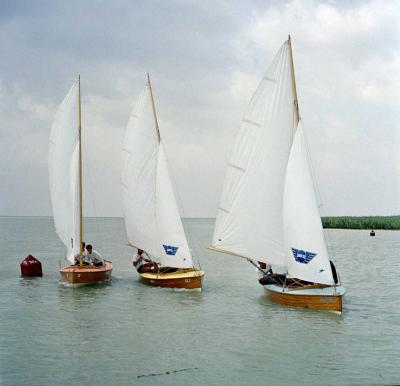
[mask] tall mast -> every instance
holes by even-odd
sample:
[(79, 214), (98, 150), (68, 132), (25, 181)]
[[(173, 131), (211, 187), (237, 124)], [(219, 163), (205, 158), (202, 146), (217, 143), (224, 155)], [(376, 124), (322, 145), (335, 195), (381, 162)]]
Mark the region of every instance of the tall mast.
[(150, 92), (151, 99), (152, 105), (153, 114), (156, 131), (158, 140), (160, 142), (161, 140), (158, 122), (156, 112), (153, 94), (151, 85), (150, 78), (149, 74), (147, 72), (147, 79)]
[(292, 48), (290, 34), (288, 37), (289, 54), (290, 58), (291, 70), (292, 89), (293, 93), (294, 105), (295, 110), (296, 126), (297, 128), (297, 125), (300, 120), (300, 116), (298, 102), (297, 94), (295, 77), (294, 66)]
[[(82, 196), (83, 198), (82, 187), (82, 156), (81, 133), (81, 103), (80, 80), (80, 74), (78, 77), (78, 132), (79, 154), (79, 238), (78, 243), (79, 241), (80, 256), (83, 252), (83, 243), (82, 245), (83, 239), (83, 203)], [(80, 264), (82, 264), (82, 260), (81, 258)]]

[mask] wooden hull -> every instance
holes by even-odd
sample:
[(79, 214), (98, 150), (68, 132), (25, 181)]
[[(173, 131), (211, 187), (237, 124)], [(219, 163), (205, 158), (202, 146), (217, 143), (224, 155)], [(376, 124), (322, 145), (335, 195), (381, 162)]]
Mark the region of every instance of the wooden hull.
[(148, 285), (159, 287), (173, 288), (192, 289), (197, 289), (201, 290), (202, 286), (202, 280), (204, 275), (203, 271), (195, 269), (182, 269), (171, 273), (139, 273), (140, 280), (144, 283)]
[(92, 284), (96, 283), (110, 280), (113, 267), (111, 263), (106, 263), (105, 266), (95, 267), (97, 266), (86, 266), (72, 265), (64, 267), (60, 269), (60, 273), (62, 277), (63, 281), (72, 284), (78, 284), (82, 285), (87, 284)]
[(315, 309), (333, 311), (341, 313), (342, 311), (342, 300), (345, 292), (344, 288), (340, 286), (336, 287), (314, 288), (310, 288), (291, 290), (285, 289), (285, 292), (280, 286), (272, 284), (264, 286), (270, 299), (277, 303), (289, 306)]

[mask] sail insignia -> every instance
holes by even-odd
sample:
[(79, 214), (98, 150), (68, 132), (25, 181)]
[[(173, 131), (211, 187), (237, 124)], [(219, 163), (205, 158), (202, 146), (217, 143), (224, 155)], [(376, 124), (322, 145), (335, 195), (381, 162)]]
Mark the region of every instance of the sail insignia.
[(318, 254), (306, 251), (293, 248), (291, 248), (295, 260), (300, 263), (303, 264), (307, 264)]
[(163, 244), (163, 248), (164, 248), (166, 254), (169, 255), (175, 256), (178, 249), (179, 248), (171, 245), (167, 245)]

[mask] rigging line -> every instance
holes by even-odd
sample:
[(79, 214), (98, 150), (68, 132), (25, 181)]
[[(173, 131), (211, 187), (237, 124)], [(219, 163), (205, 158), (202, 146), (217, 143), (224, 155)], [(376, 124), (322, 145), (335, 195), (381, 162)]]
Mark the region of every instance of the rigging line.
[(251, 259), (247, 258), (248, 263), (249, 262), (260, 271), (265, 275), (268, 273), (266, 272), (257, 264)]

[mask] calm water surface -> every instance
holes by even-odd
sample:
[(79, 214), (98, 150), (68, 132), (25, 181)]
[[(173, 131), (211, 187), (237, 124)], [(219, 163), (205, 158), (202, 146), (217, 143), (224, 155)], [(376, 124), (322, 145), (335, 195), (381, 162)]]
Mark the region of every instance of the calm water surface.
[[(193, 252), (206, 272), (203, 292), (193, 292), (147, 287), (138, 282), (136, 273), (131, 266), (132, 250), (127, 247), (123, 221), (119, 219), (87, 219), (86, 241), (91, 243), (107, 258), (114, 262), (113, 281), (109, 284), (72, 288), (61, 283), (58, 271), (65, 250), (54, 232), (51, 218), (4, 218), (0, 219), (0, 385), (335, 385), (379, 385), (400, 384), (400, 305), (399, 266), (400, 232), (378, 231), (375, 238), (369, 237), (367, 231), (332, 230), (327, 232), (330, 250), (347, 291), (343, 315), (283, 307), (268, 301), (258, 283), (254, 267), (240, 259), (213, 253), (207, 250), (213, 228), (213, 220), (197, 219), (185, 220), (185, 226)], [(22, 279), (19, 275), (19, 263), (29, 252), (40, 259), (44, 268), (44, 278)]]

